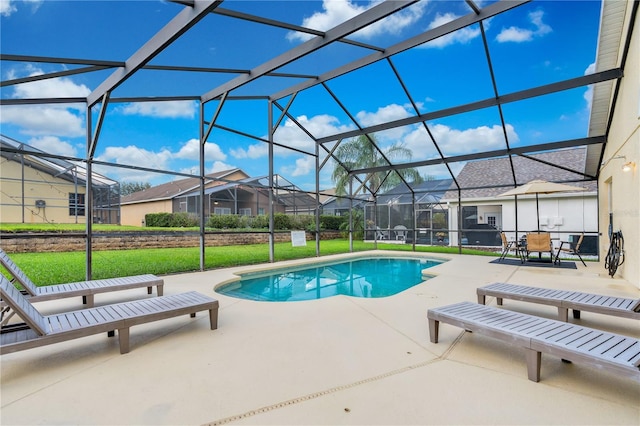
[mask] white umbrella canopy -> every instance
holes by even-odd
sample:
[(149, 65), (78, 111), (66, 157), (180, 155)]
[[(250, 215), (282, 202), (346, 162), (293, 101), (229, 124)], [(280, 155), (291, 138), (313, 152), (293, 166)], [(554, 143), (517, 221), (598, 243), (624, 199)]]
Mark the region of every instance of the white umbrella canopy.
[(580, 191), (584, 191), (585, 188), (573, 186), (540, 180), (534, 180), (527, 183), (507, 191), (498, 196), (509, 196), (531, 194), (547, 194), (561, 192)]
[(585, 191), (585, 188), (568, 185), (545, 181), (546, 180), (534, 180), (500, 194), (497, 196), (515, 196), (520, 195), (535, 194), (536, 198), (536, 208), (538, 231), (540, 228), (539, 215), (538, 194), (547, 194), (563, 192), (580, 191)]

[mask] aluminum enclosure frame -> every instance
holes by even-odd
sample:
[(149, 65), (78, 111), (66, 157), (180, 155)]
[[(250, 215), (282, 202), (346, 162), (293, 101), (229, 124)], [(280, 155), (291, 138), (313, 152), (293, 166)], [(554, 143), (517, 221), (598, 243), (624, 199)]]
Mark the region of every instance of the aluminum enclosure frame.
[[(214, 128), (235, 132), (216, 123), (220, 112), (228, 100), (263, 99), (267, 104), (269, 120), (269, 138), (261, 141), (268, 144), (269, 153), (270, 199), (275, 189), (274, 176), (274, 131), (285, 117), (292, 121), (315, 142), (315, 153), (303, 152), (316, 158), (315, 197), (319, 204), (319, 173), (329, 159), (341, 164), (334, 151), (344, 140), (413, 124), (422, 124), (438, 153), (439, 158), (396, 164), (385, 158), (388, 165), (350, 170), (349, 199), (354, 200), (353, 179), (375, 199), (377, 195), (376, 189), (358, 176), (377, 172), (394, 173), (401, 169), (441, 164), (447, 166), (461, 202), (462, 191), (476, 188), (460, 186), (449, 164), (458, 162), (500, 157), (523, 156), (533, 160), (529, 155), (536, 152), (583, 146), (598, 149), (602, 156), (607, 142), (608, 128), (591, 129), (589, 137), (517, 147), (510, 146), (508, 135), (504, 133), (506, 144), (504, 149), (446, 157), (429, 127), (427, 121), (490, 107), (497, 107), (504, 127), (502, 105), (571, 89), (609, 82), (613, 91), (623, 77), (627, 49), (620, 61), (621, 67), (614, 66), (580, 77), (506, 94), (499, 93), (493, 68), (489, 67), (495, 95), (483, 100), (427, 113), (420, 114), (413, 97), (393, 63), (393, 56), (416, 46), (474, 24), (480, 24), (487, 63), (492, 62), (484, 31), (485, 20), (530, 2), (530, 0), (499, 1), (482, 8), (470, 0), (466, 0), (470, 13), (385, 49), (348, 39), (351, 34), (408, 7), (418, 1), (384, 1), (359, 15), (327, 31), (320, 31), (220, 7), (222, 0), (175, 1), (184, 7), (171, 21), (124, 61), (111, 61), (76, 58), (62, 58), (0, 53), (0, 61), (33, 62), (82, 65), (81, 68), (0, 82), (1, 87), (109, 69), (115, 70), (85, 98), (0, 99), (0, 105), (22, 105), (82, 103), (86, 106), (87, 138), (86, 159), (51, 155), (42, 156), (87, 162), (87, 199), (91, 200), (91, 169), (94, 164), (153, 171), (159, 171), (139, 166), (127, 166), (97, 161), (93, 159), (107, 106), (116, 103), (185, 100), (199, 101), (200, 167), (198, 176), (201, 180), (201, 203), (204, 203), (204, 146)], [(314, 36), (310, 40), (251, 69), (192, 67), (179, 64), (151, 65), (150, 61), (209, 14), (217, 14), (249, 22), (303, 32)], [(351, 113), (325, 83), (330, 80), (382, 60), (390, 67), (415, 112), (415, 116), (362, 128)], [(126, 80), (142, 69), (182, 72), (232, 73), (237, 76), (203, 94), (188, 93), (181, 96), (147, 97), (111, 97), (112, 93)], [(289, 107), (299, 92), (314, 86), (322, 87), (333, 98), (358, 129), (317, 138), (289, 113)], [(332, 43), (344, 43), (371, 50), (371, 54), (320, 75), (298, 74), (278, 71), (283, 67)], [(270, 94), (251, 97), (234, 96), (233, 91), (263, 77), (300, 78), (303, 82)], [(91, 279), (92, 223), (87, 221), (87, 259), (86, 278)], [(200, 268), (204, 270), (204, 220), (200, 219)], [(219, 102), (216, 110), (209, 120), (204, 117), (206, 105), (212, 101)], [(585, 170), (582, 174), (584, 182), (598, 180), (598, 170)], [(274, 261), (273, 214), (271, 210), (270, 231), (270, 260)], [(613, 112), (611, 102), (606, 108), (609, 123)], [(100, 108), (96, 123), (92, 119), (94, 108)], [(195, 176), (173, 171), (161, 171), (179, 176)], [(316, 255), (320, 254), (318, 233), (316, 233)], [(274, 121), (273, 108), (279, 109), (281, 113)], [(319, 209), (316, 207), (316, 227), (319, 228)], [(511, 161), (511, 173), (516, 187), (515, 171)], [(414, 199), (409, 183), (402, 179)], [(350, 225), (350, 246), (352, 250), (352, 229)], [(290, 96), (285, 106), (280, 102)], [(384, 156), (382, 150), (376, 146), (380, 155)], [(630, 35), (632, 27), (625, 30)], [(321, 155), (327, 155), (322, 162)]]

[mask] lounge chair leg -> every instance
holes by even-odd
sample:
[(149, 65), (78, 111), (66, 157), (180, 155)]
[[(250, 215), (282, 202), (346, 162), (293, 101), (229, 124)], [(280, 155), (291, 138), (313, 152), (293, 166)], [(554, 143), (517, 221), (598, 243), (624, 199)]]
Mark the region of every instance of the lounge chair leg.
[(161, 285), (157, 285), (157, 294), (158, 296), (162, 296), (163, 294), (163, 284), (159, 284)]
[(195, 318), (196, 317), (196, 313), (194, 312), (190, 314), (191, 319), (192, 318)]
[(486, 299), (485, 301), (486, 297), (485, 295), (477, 295), (477, 303), (480, 304), (485, 305)]
[(497, 297), (496, 299), (497, 305), (502, 306), (503, 304), (503, 298)]
[(525, 348), (526, 361), (527, 365), (528, 375), (529, 380), (536, 382), (540, 382), (541, 355), (541, 352), (533, 350), (534, 349)]
[(87, 296), (82, 296), (82, 303), (86, 305), (87, 303)]
[(91, 294), (84, 297), (83, 296), (83, 301), (87, 306), (87, 308), (91, 308), (94, 307), (94, 296), (95, 295)]
[(429, 327), (430, 339), (431, 343), (438, 343), (439, 322), (433, 319), (429, 319)]
[(123, 329), (118, 329), (118, 335), (119, 339), (120, 351), (121, 354), (125, 354), (129, 352), (130, 351), (129, 332), (129, 328), (121, 328)]
[(112, 331), (108, 331), (107, 336), (110, 337), (114, 337), (115, 335), (115, 330), (110, 330)]
[(587, 265), (586, 264), (580, 255), (581, 254), (576, 253), (581, 261), (586, 268)]
[(580, 319), (580, 312), (582, 311), (574, 309), (573, 310), (573, 318), (576, 319)]
[(558, 307), (558, 318), (560, 321), (567, 322), (568, 320), (568, 308)]
[(152, 288), (150, 285), (148, 288), (147, 286), (147, 291), (150, 296), (152, 293)]
[(210, 311), (209, 309), (210, 325), (211, 330), (213, 330), (217, 329), (218, 315), (218, 309), (211, 309)]

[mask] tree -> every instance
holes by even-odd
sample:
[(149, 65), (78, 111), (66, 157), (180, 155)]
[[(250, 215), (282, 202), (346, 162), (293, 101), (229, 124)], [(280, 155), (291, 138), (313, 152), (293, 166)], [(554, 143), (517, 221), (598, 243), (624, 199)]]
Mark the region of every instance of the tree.
[[(411, 160), (413, 151), (399, 144), (395, 144), (386, 149), (383, 156), (377, 147), (376, 139), (372, 136), (362, 135), (349, 141), (342, 143), (335, 152), (335, 156), (338, 160), (332, 174), (332, 179), (336, 186), (336, 195), (348, 195), (349, 171), (390, 165), (384, 157), (386, 157), (391, 163), (395, 160)], [(415, 168), (405, 168), (392, 171), (388, 170), (368, 173), (366, 177), (366, 184), (374, 194), (394, 187), (401, 183), (403, 178), (407, 182), (420, 183), (424, 180)], [(359, 192), (359, 188), (354, 187), (354, 196)]]
[(120, 185), (120, 195), (125, 196), (130, 194), (136, 192), (151, 188), (151, 184), (147, 182), (122, 182)]

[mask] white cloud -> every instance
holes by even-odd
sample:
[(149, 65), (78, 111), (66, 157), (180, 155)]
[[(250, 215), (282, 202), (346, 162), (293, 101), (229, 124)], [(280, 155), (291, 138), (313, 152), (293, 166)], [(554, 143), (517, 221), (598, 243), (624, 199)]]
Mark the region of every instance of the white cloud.
[(44, 136), (39, 138), (33, 138), (28, 141), (28, 144), (43, 151), (51, 154), (62, 155), (73, 157), (78, 157), (78, 151), (71, 143), (62, 140), (54, 136)]
[(296, 159), (294, 166), (288, 167), (283, 167), (282, 170), (283, 174), (286, 175), (291, 174), (289, 175), (293, 177), (302, 176), (306, 175), (315, 170), (315, 157), (303, 157)]
[[(471, 27), (464, 27), (452, 33), (445, 35), (421, 45), (421, 47), (428, 48), (442, 48), (456, 43), (461, 44), (465, 44), (469, 42), (480, 35), (480, 29), (476, 26)], [(439, 27), (460, 17), (451, 13), (447, 13), (445, 14), (437, 14), (433, 21), (429, 24), (428, 29), (431, 29)]]
[(410, 132), (402, 138), (403, 145), (412, 151), (413, 155), (412, 160), (420, 160), (436, 158), (439, 154), (436, 149), (423, 125), (418, 125)]
[[(315, 143), (308, 135), (299, 128), (297, 124), (290, 120), (286, 120), (274, 133), (274, 141), (282, 145), (312, 153), (315, 151)], [(337, 118), (329, 115), (320, 115), (309, 118), (303, 115), (295, 118), (297, 121), (316, 137), (320, 137), (352, 130), (355, 126), (340, 125)], [(268, 156), (268, 144), (263, 142), (259, 142), (246, 148), (231, 149), (229, 154), (238, 159), (243, 159), (247, 158), (254, 159)], [(275, 147), (274, 151), (276, 155), (281, 156), (295, 155), (298, 154), (294, 151), (279, 147)], [(262, 139), (266, 139), (265, 135)]]
[(221, 161), (214, 161), (211, 168), (206, 172), (208, 173), (212, 173), (233, 169), (237, 167), (226, 163), (225, 163)]
[[(593, 85), (589, 85), (586, 90), (583, 96), (587, 104), (587, 107), (589, 111), (590, 111), (593, 99), (593, 93), (594, 87)], [(596, 69), (595, 63), (591, 63), (587, 68), (584, 73), (584, 75), (589, 75), (595, 73)]]
[(11, 124), (20, 127), (20, 132), (27, 135), (37, 136), (38, 135), (50, 135), (72, 137), (78, 137), (86, 135), (84, 120), (84, 115), (80, 116), (75, 114), (71, 109), (55, 105), (40, 105), (36, 106), (0, 106), (0, 123), (5, 124)]
[[(429, 127), (438, 145), (447, 156), (505, 148), (504, 132), (501, 126), (495, 125), (491, 127), (487, 126), (482, 126), (463, 130), (453, 129), (445, 125), (437, 124)], [(512, 125), (507, 124), (506, 127), (508, 137), (511, 144), (518, 142), (519, 138)]]
[(162, 170), (168, 170), (170, 161), (174, 156), (169, 150), (164, 149), (159, 152), (150, 151), (136, 146), (131, 145), (126, 147), (107, 147), (102, 154), (96, 157), (97, 160), (119, 164), (136, 165), (143, 166), (147, 168)]
[[(200, 143), (198, 139), (191, 139), (185, 143), (175, 155), (175, 158), (182, 159), (199, 160), (199, 147)], [(227, 156), (222, 151), (218, 145), (210, 142), (205, 142), (205, 160), (225, 160)]]
[[(0, 15), (7, 17), (18, 10), (16, 6), (17, 2), (14, 0), (0, 0)], [(32, 13), (35, 13), (40, 7), (44, 0), (22, 0), (21, 3), (30, 5), (31, 7)]]
[[(327, 31), (344, 22), (364, 12), (374, 6), (381, 2), (378, 0), (371, 1), (367, 3), (356, 3), (349, 0), (323, 0), (322, 7), (322, 11), (317, 12), (303, 20), (301, 26), (321, 31)], [(355, 36), (368, 39), (383, 34), (397, 34), (404, 28), (418, 21), (423, 15), (427, 2), (420, 2), (405, 9), (371, 25), (355, 33)], [(292, 32), (287, 35), (287, 39), (305, 41), (310, 39), (314, 36), (304, 33)]]
[(126, 115), (135, 115), (165, 118), (191, 118), (195, 117), (197, 109), (197, 103), (194, 101), (160, 101), (156, 102), (149, 102), (131, 103), (118, 108), (115, 110)]
[[(54, 78), (18, 84), (14, 86), (14, 91), (12, 97), (21, 99), (26, 98), (57, 98), (84, 97), (88, 96), (91, 92), (89, 88), (83, 84), (76, 84), (70, 78), (62, 77)], [(27, 66), (26, 69), (29, 77), (37, 76), (45, 74), (41, 69), (31, 66)], [(10, 70), (7, 74), (10, 79), (19, 77), (19, 73), (14, 70)]]
[(243, 148), (231, 149), (230, 153), (234, 158), (239, 159), (247, 159), (245, 158), (254, 159), (264, 157), (268, 155), (268, 144), (260, 142), (261, 143), (250, 145), (247, 149)]
[(15, 2), (14, 2), (10, 0), (0, 0), (0, 15), (7, 17), (11, 15), (12, 13), (17, 11), (17, 9), (15, 6)]
[[(8, 106), (0, 106), (0, 123), (16, 125), (21, 128), (21, 133), (29, 135), (47, 135), (71, 137), (77, 137), (86, 135), (84, 126), (85, 106), (81, 104), (42, 104), (40, 105)], [(49, 98), (86, 97), (90, 92), (89, 88), (84, 85), (78, 85), (68, 78), (57, 78), (20, 84), (13, 86), (12, 98)], [(43, 70), (28, 65), (21, 74), (14, 69), (7, 71), (7, 79), (19, 78), (19, 74), (31, 76), (43, 75)]]
[(544, 11), (540, 10), (529, 13), (528, 17), (531, 23), (534, 27), (533, 29), (529, 29), (512, 26), (508, 28), (503, 28), (500, 33), (496, 36), (496, 40), (501, 43), (506, 42), (514, 42), (518, 43), (523, 42), (530, 41), (535, 37), (540, 37), (552, 32), (552, 28), (543, 22)]
[(356, 117), (361, 124), (365, 127), (369, 127), (374, 125), (409, 117), (410, 114), (405, 107), (397, 104), (392, 104), (379, 108), (376, 112), (371, 113), (365, 111), (361, 111), (356, 114)]

